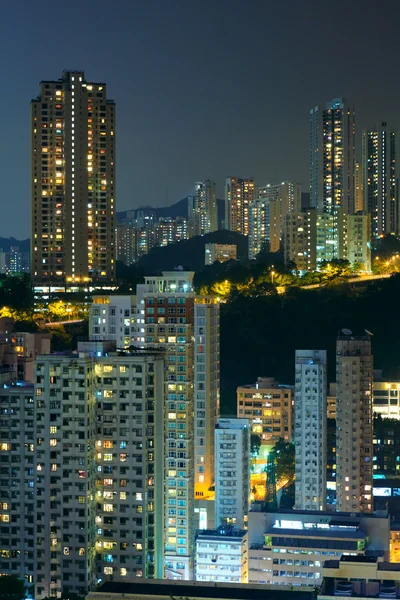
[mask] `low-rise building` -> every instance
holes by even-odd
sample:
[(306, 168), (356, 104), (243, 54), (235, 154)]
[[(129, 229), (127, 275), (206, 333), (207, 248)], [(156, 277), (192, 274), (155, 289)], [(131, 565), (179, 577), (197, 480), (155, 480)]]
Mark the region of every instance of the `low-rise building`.
[(209, 530), (201, 531), (197, 534), (196, 539), (195, 578), (196, 581), (210, 581), (232, 583), (248, 583), (248, 536), (247, 531), (234, 528), (221, 526), (216, 530)]
[(398, 381), (377, 380), (375, 379), (373, 383), (372, 393), (373, 399), (373, 412), (381, 415), (383, 419), (390, 418), (400, 420), (400, 382)]
[(371, 556), (389, 560), (390, 552), (390, 520), (387, 514), (381, 516), (357, 513), (339, 513), (323, 511), (296, 511), (280, 510), (274, 513), (260, 512), (253, 510), (249, 513), (249, 583), (259, 583), (296, 586), (302, 585), (319, 586), (323, 578), (322, 569), (324, 561), (330, 559), (339, 560), (342, 555), (355, 556)]

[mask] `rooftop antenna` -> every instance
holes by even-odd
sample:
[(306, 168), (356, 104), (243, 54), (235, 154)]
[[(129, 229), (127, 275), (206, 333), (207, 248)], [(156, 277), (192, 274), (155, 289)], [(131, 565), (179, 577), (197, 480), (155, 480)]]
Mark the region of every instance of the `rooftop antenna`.
[(374, 336), (374, 334), (368, 330), (366, 328), (365, 330), (366, 334), (370, 336)]

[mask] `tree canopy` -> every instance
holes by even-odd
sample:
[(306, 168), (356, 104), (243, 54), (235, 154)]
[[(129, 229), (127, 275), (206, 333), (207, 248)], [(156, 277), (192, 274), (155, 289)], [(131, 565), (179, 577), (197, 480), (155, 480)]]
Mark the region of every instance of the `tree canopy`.
[(0, 600), (24, 600), (26, 593), (24, 582), (15, 576), (13, 575), (4, 575), (0, 577)]

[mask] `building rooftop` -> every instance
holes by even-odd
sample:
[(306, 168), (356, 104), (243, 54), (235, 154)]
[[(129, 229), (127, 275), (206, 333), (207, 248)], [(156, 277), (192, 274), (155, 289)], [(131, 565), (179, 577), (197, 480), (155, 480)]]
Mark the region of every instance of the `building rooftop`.
[(233, 538), (242, 538), (246, 536), (248, 532), (247, 531), (232, 527), (224, 527), (222, 526), (214, 530), (198, 530), (196, 537), (204, 539), (209, 538), (215, 539), (216, 537), (220, 537), (224, 538), (228, 537)]
[(337, 539), (347, 539), (362, 540), (366, 538), (366, 534), (359, 530), (329, 529), (318, 529), (314, 528), (306, 529), (287, 529), (279, 528), (272, 526), (265, 533), (265, 535), (271, 535), (283, 537), (300, 538), (319, 538), (324, 539), (328, 538)]
[(186, 598), (193, 600), (199, 598), (214, 599), (242, 600), (316, 600), (316, 592), (308, 587), (297, 587), (291, 590), (271, 585), (266, 585), (211, 583), (165, 580), (138, 580), (129, 582), (116, 582), (112, 581), (106, 582), (95, 592), (88, 593), (87, 600), (103, 597), (107, 598), (106, 594), (130, 594), (135, 595), (143, 599), (147, 597)]

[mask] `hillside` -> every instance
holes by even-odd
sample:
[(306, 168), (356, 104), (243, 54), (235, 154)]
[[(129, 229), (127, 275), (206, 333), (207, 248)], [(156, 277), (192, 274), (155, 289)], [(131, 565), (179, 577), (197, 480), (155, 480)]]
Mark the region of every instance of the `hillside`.
[(186, 269), (196, 271), (203, 269), (205, 264), (205, 244), (210, 243), (233, 244), (237, 245), (238, 260), (246, 260), (248, 253), (248, 246), (247, 237), (237, 233), (225, 230), (221, 230), (202, 236), (196, 236), (188, 240), (184, 240), (164, 247), (155, 247), (138, 261), (137, 266), (142, 269), (148, 274), (154, 274), (164, 270), (172, 270), (179, 266), (183, 266)]
[[(145, 209), (149, 211), (154, 211), (157, 219), (164, 217), (170, 217), (175, 218), (179, 216), (188, 218), (188, 198), (186, 197), (172, 205), (167, 207), (156, 207), (144, 206), (137, 208), (124, 211), (120, 211), (116, 213), (117, 222), (120, 222), (127, 218), (127, 212), (135, 212), (141, 209)], [(221, 199), (217, 199), (218, 209), (218, 220), (220, 228), (221, 226), (221, 222), (224, 218), (225, 208), (225, 202)]]
[(20, 252), (30, 252), (30, 238), (23, 240), (18, 240), (12, 237), (8, 238), (4, 238), (0, 237), (0, 249), (4, 252), (9, 252), (11, 247), (18, 247)]

